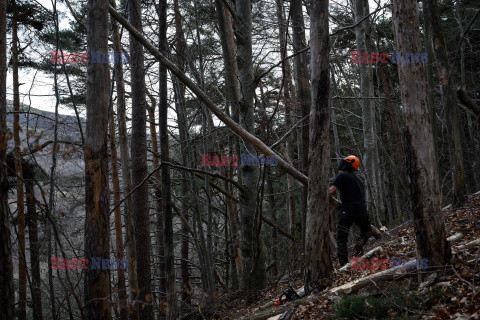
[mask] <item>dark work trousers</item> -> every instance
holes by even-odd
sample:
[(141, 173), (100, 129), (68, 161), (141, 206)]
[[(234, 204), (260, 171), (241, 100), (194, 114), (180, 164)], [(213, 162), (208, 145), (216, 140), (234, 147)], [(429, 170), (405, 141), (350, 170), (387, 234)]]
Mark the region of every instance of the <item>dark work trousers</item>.
[(372, 233), (368, 212), (366, 208), (357, 208), (353, 209), (347, 208), (342, 208), (339, 216), (337, 228), (337, 252), (340, 265), (342, 266), (348, 263), (348, 249), (347, 244), (350, 228), (353, 222), (354, 223), (359, 226), (361, 232), (361, 236), (364, 245), (368, 240)]

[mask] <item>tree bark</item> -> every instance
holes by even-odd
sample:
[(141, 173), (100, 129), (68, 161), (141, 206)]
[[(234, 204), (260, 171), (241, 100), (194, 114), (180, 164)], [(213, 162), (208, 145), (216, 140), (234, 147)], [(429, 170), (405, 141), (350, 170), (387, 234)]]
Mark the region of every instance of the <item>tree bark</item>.
[(434, 145), (437, 162), (437, 167), (438, 169), (439, 156), (439, 145), (437, 137), (438, 137), (437, 112), (436, 104), (435, 87), (435, 79), (433, 70), (434, 64), (433, 65), (434, 55), (432, 45), (430, 40), (432, 36), (430, 17), (426, 9), (425, 8), (425, 4), (423, 4), (423, 25), (425, 32), (425, 46), (429, 63), (426, 66), (427, 92), (427, 100), (430, 111), (431, 122), (432, 132), (434, 139)]
[(6, 161), (7, 141), (7, 124), (6, 120), (7, 106), (6, 94), (7, 92), (7, 61), (6, 46), (7, 42), (6, 31), (6, 20), (7, 0), (0, 0), (0, 161), (2, 165), (0, 165), (0, 301), (0, 320), (10, 320), (14, 318), (13, 272), (9, 222), (8, 191), (8, 179)]
[(25, 180), (27, 213), (26, 220), (29, 232), (30, 254), (31, 278), (32, 311), (34, 320), (43, 320), (42, 304), (40, 268), (39, 264), (40, 260), (39, 244), (38, 239), (38, 217), (36, 209), (36, 204), (33, 169), (29, 164), (23, 165), (23, 175)]
[[(116, 139), (114, 115), (113, 109), (110, 105), (108, 109), (112, 108), (110, 113), (109, 122), (110, 147), (111, 161), (111, 171), (115, 209), (114, 211), (116, 250), (117, 254), (116, 259), (124, 260), (123, 245), (122, 219), (121, 217), (121, 207), (118, 205), (120, 201), (121, 195), (119, 184), (119, 178), (118, 161)], [(118, 292), (120, 316), (120, 320), (127, 320), (128, 316), (128, 311), (126, 297), (125, 270), (119, 267), (118, 272)]]
[[(136, 251), (138, 287), (141, 301), (147, 302), (146, 305), (138, 304), (139, 318), (149, 320), (153, 319), (153, 310), (152, 305), (148, 303), (151, 299), (151, 284), (150, 251), (151, 242), (150, 235), (149, 207), (148, 196), (148, 184), (142, 182), (146, 177), (148, 172), (147, 165), (146, 116), (146, 96), (145, 73), (143, 49), (142, 45), (130, 34), (129, 40), (130, 44), (131, 92), (132, 90), (132, 146), (131, 150), (132, 164), (132, 182), (135, 187), (140, 186), (132, 193), (132, 201), (135, 205), (133, 208), (133, 214), (135, 218), (135, 234), (137, 249)], [(128, 11), (129, 20), (133, 27), (142, 32), (143, 28), (142, 23), (142, 9), (140, 0), (133, 0), (129, 2)]]
[[(156, 182), (154, 185), (155, 197), (156, 221), (156, 231), (157, 235), (155, 244), (158, 248), (158, 264), (159, 290), (158, 296), (160, 306), (165, 302), (166, 292), (167, 293), (165, 275), (165, 258), (164, 235), (164, 223), (162, 198), (161, 177), (161, 173), (158, 169), (154, 175)], [(160, 155), (158, 145), (155, 115), (156, 107), (157, 106), (155, 98), (147, 92), (151, 101), (150, 105), (147, 105), (147, 109), (149, 118), (149, 122), (151, 145), (153, 153), (153, 167), (157, 169), (160, 164), (158, 155)], [(162, 315), (164, 315), (163, 309), (161, 311)], [(154, 259), (154, 265), (157, 263)], [(154, 270), (154, 272), (154, 278), (156, 275)]]
[[(118, 60), (114, 67), (115, 69), (115, 77), (117, 92), (117, 117), (119, 132), (120, 158), (122, 170), (123, 192), (126, 195), (130, 194), (132, 189), (132, 183), (129, 150), (129, 145), (126, 121), (126, 108), (125, 95), (124, 74), (122, 64)], [(130, 195), (125, 199), (124, 212), (124, 217), (126, 229), (126, 238), (128, 265), (128, 276), (130, 291), (130, 297), (135, 298), (137, 294), (131, 289), (138, 290), (138, 286), (136, 252), (136, 245), (132, 198)], [(116, 53), (123, 52), (120, 39), (118, 22), (112, 18), (112, 34), (114, 50)], [(131, 320), (138, 319), (138, 310), (134, 310), (128, 314)], [(113, 7), (115, 7), (115, 0), (110, 0)]]
[(331, 105), (329, 68), (328, 13), (328, 0), (313, 0), (312, 5), (311, 20), (311, 92), (312, 102), (310, 114), (310, 141), (309, 158), (310, 162), (309, 171), (310, 182), (308, 186), (308, 204), (305, 247), (306, 283), (308, 287), (316, 287), (322, 278), (327, 277), (333, 268), (331, 256), (332, 250), (329, 232), (329, 224), (324, 222), (329, 221), (329, 208), (328, 191), (330, 156), (330, 142), (329, 138)]
[[(171, 202), (171, 184), (169, 160), (169, 147), (167, 122), (168, 112), (167, 70), (166, 65), (160, 64), (159, 91), (159, 125), (160, 145), (161, 151), (160, 153), (162, 165), (161, 169), (162, 193), (164, 224), (165, 269), (167, 296), (167, 305), (166, 320), (174, 320), (177, 316), (177, 299), (175, 277), (175, 271), (173, 231), (173, 216)], [(160, 29), (159, 36), (160, 50), (163, 54), (167, 54), (167, 0), (162, 0), (159, 2), (160, 24)]]
[[(286, 40), (287, 36), (285, 25), (284, 12), (283, 4), (280, 0), (276, 0), (277, 8), (277, 19), (279, 27), (279, 37), (282, 65), (282, 75), (283, 97), (285, 108), (285, 128), (292, 128), (292, 103), (294, 99), (291, 94), (293, 89), (290, 62), (286, 60), (287, 48)], [(300, 75), (297, 79), (298, 93), (297, 99), (300, 101), (301, 112), (299, 113), (302, 119), (308, 114), (310, 99), (308, 72), (308, 68), (303, 69), (303, 65), (307, 58), (305, 55), (297, 63)], [(294, 181), (291, 176), (287, 176), (288, 201), (289, 231), (295, 238), (297, 217), (296, 212), (294, 185)], [(303, 13), (300, 11), (301, 15), (294, 20), (294, 30), (299, 31), (294, 33), (294, 41), (298, 42), (295, 50), (303, 49), (298, 46), (305, 45), (304, 40), (305, 36), (303, 28)], [(302, 126), (300, 132), (303, 140), (306, 133), (306, 143), (302, 145), (301, 158), (302, 168), (306, 174), (303, 152), (307, 152), (307, 162), (308, 160), (308, 126)], [(288, 161), (292, 160), (294, 153), (293, 137), (290, 134), (286, 139), (286, 157)], [(302, 187), (301, 192), (301, 201), (302, 223), (303, 218), (306, 213), (306, 199), (307, 189)], [(297, 246), (295, 242), (291, 243), (292, 265), (295, 270), (294, 264), (297, 260)], [(267, 188), (271, 188), (271, 182), (267, 177)], [(307, 106), (306, 114), (303, 109), (305, 103)], [(304, 125), (308, 124), (308, 119), (304, 119)], [(301, 8), (301, 2), (295, 4)], [(297, 0), (293, 0), (292, 2), (297, 2)], [(292, 8), (292, 16), (294, 12)], [(296, 25), (300, 23), (300, 27)], [(305, 76), (302, 72), (306, 72)], [(304, 230), (304, 225), (301, 229)]]
[(18, 219), (18, 239), (19, 243), (18, 250), (18, 258), (19, 294), (18, 298), (17, 319), (22, 320), (26, 320), (26, 282), (25, 237), (25, 222), (24, 199), (24, 192), (23, 175), (21, 155), (20, 126), (20, 99), (19, 94), (18, 55), (18, 25), (17, 20), (18, 15), (16, 1), (13, 1), (12, 37), (12, 49), (13, 71), (13, 83), (14, 97), (13, 106), (15, 111), (13, 128), (14, 140), (14, 161), (16, 180), (17, 211)]
[[(187, 222), (189, 218), (187, 201), (184, 199), (181, 206), (182, 214), (186, 218), (186, 222), (182, 222), (182, 237), (181, 260), (182, 295), (182, 301), (188, 305), (191, 305), (191, 293), (189, 269), (189, 238)], [(187, 127), (184, 114), (182, 113), (185, 99), (185, 89), (183, 84), (179, 84), (179, 93), (175, 89), (175, 93), (177, 112), (177, 117), (184, 117), (178, 122), (181, 145), (182, 165), (187, 166), (188, 149), (187, 140)], [(183, 73), (185, 69), (185, 48), (186, 46), (181, 22), (182, 18), (180, 12), (178, 0), (174, 0), (174, 8), (176, 43), (176, 59), (177, 65)], [(188, 193), (188, 186), (187, 173), (182, 170), (182, 181), (181, 185), (184, 198)]]
[(449, 75), (451, 70), (450, 66), (438, 9), (438, 5), (436, 0), (424, 0), (425, 8), (430, 19), (432, 35), (431, 41), (437, 63), (438, 74), (440, 85), (440, 89), (443, 105), (445, 109), (447, 128), (449, 137), (450, 153), (450, 160), (452, 168), (453, 190), (453, 205), (455, 209), (460, 206), (467, 200), (466, 182), (460, 133), (459, 118), (457, 106), (458, 102), (453, 86), (452, 79)]
[[(87, 87), (86, 106), (87, 112), (85, 154), (85, 201), (86, 211), (85, 234), (85, 256), (90, 257), (98, 257), (109, 260), (109, 189), (107, 137), (108, 123), (109, 68), (108, 63), (89, 63), (87, 67)], [(111, 320), (110, 291), (110, 275), (109, 270), (88, 268), (85, 272), (85, 312), (88, 319)], [(108, 52), (108, 0), (89, 0), (87, 6), (88, 19), (87, 32), (87, 52), (95, 51)]]
[[(227, 95), (232, 113), (238, 112), (240, 97), (238, 75), (238, 68), (235, 59), (235, 45), (233, 33), (232, 20), (229, 12), (221, 0), (215, 0), (216, 7), (219, 26), (219, 33), (221, 41), (225, 71), (224, 76)], [(240, 246), (239, 234), (238, 227), (239, 223), (235, 205), (229, 200), (227, 204), (228, 215), (228, 219), (232, 241), (236, 271), (238, 280), (240, 287), (244, 287), (244, 272), (242, 260), (242, 254)]]
[[(360, 103), (362, 108), (362, 116), (364, 139), (364, 152), (362, 161), (366, 169), (367, 177), (367, 194), (369, 199), (371, 212), (377, 221), (380, 215), (379, 209), (380, 205), (379, 202), (377, 181), (376, 177), (378, 168), (375, 163), (376, 147), (375, 116), (375, 107), (374, 102), (370, 99), (360, 99)], [(360, 89), (362, 97), (373, 97), (373, 77), (372, 64), (368, 63), (363, 63), (358, 65), (360, 74)], [(370, 45), (367, 42), (366, 30), (369, 29), (369, 20), (365, 19), (360, 25), (356, 27), (356, 40), (357, 50), (368, 54)], [(358, 24), (364, 17), (368, 15), (368, 0), (355, 0), (355, 20)]]
[[(421, 258), (427, 258), (432, 265), (443, 265), (449, 262), (451, 254), (449, 246), (446, 240), (444, 217), (441, 211), (441, 207), (438, 176), (435, 167), (435, 154), (433, 146), (433, 138), (430, 123), (430, 116), (427, 101), (425, 71), (423, 65), (418, 63), (398, 64), (398, 68), (405, 125), (404, 132), (405, 137), (407, 172), (409, 176), (409, 185), (417, 247), (417, 256)], [(419, 14), (416, 0), (393, 0), (392, 5), (395, 41), (397, 51), (404, 52), (420, 52), (421, 48), (419, 25)]]
[[(260, 226), (256, 224), (257, 196), (258, 168), (251, 166), (242, 166), (241, 172), (242, 184), (243, 188), (240, 192), (240, 207), (242, 232), (240, 245), (242, 250), (242, 256), (244, 260), (244, 270), (249, 273), (245, 277), (245, 289), (250, 290), (262, 289), (266, 283), (266, 274), (262, 249), (263, 249), (257, 231)], [(254, 98), (254, 84), (252, 54), (252, 23), (251, 0), (238, 0), (236, 4), (237, 30), (237, 55), (238, 75), (240, 87), (240, 98), (239, 102), (242, 125), (247, 132), (255, 133)], [(253, 145), (249, 145), (242, 149), (246, 153), (255, 155), (256, 151)]]
[[(294, 56), (294, 70), (296, 89), (297, 115), (298, 119), (302, 119), (309, 115), (310, 110), (311, 100), (308, 65), (308, 52), (304, 52)], [(302, 0), (290, 0), (290, 6), (292, 25), (292, 31), (293, 49), (295, 54), (306, 47), (305, 32), (305, 26), (304, 22)], [(306, 118), (300, 128), (297, 138), (298, 152), (300, 165), (300, 169), (304, 174), (308, 173), (309, 136), (309, 122)], [(306, 185), (301, 186), (300, 197), (300, 211), (302, 214), (302, 228), (304, 228), (307, 209), (307, 195), (308, 191)]]

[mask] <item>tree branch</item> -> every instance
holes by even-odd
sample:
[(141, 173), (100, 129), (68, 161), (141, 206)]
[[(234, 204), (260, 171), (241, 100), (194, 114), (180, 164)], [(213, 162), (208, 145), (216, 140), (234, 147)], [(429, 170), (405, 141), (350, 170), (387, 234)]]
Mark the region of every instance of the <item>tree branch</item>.
[(113, 18), (115, 19), (127, 29), (133, 37), (143, 45), (159, 62), (163, 64), (187, 87), (192, 91), (199, 100), (217, 116), (217, 118), (227, 125), (231, 130), (242, 138), (250, 143), (268, 156), (274, 156), (278, 157), (279, 166), (283, 168), (286, 172), (306, 186), (308, 183), (308, 177), (299, 171), (278, 155), (257, 137), (244, 129), (231, 118), (222, 110), (216, 106), (206, 93), (202, 90), (175, 65), (169, 60), (134, 27), (121, 15), (111, 6), (109, 6), (109, 11)]
[(458, 88), (457, 92), (457, 96), (462, 105), (463, 105), (478, 117), (480, 117), (480, 107), (476, 105), (476, 104), (467, 94), (464, 90)]

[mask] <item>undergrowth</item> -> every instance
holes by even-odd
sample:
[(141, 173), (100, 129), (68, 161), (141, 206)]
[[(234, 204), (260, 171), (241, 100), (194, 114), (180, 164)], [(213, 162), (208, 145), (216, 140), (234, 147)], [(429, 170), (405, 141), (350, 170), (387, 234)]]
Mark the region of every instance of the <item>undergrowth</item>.
[(440, 301), (444, 295), (443, 289), (435, 288), (425, 292), (421, 293), (415, 290), (411, 290), (404, 287), (401, 287), (378, 294), (367, 296), (361, 296), (357, 295), (353, 296), (344, 295), (341, 300), (334, 304), (335, 315), (334, 319), (387, 319), (391, 318), (400, 319), (411, 319), (415, 315), (419, 315), (423, 313), (421, 310), (425, 310)]

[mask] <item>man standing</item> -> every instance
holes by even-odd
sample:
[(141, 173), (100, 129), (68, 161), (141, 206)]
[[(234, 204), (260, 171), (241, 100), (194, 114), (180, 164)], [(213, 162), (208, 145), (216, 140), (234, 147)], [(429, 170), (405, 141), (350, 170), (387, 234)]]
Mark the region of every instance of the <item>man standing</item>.
[(339, 173), (329, 190), (330, 195), (335, 194), (337, 190), (340, 190), (342, 204), (339, 216), (337, 231), (337, 252), (340, 266), (345, 265), (348, 261), (348, 251), (347, 242), (350, 228), (353, 222), (360, 227), (363, 242), (357, 250), (361, 250), (372, 234), (368, 213), (365, 201), (365, 189), (361, 180), (356, 176), (355, 171), (359, 169), (360, 162), (357, 157), (352, 155), (340, 160), (338, 169), (343, 172)]

